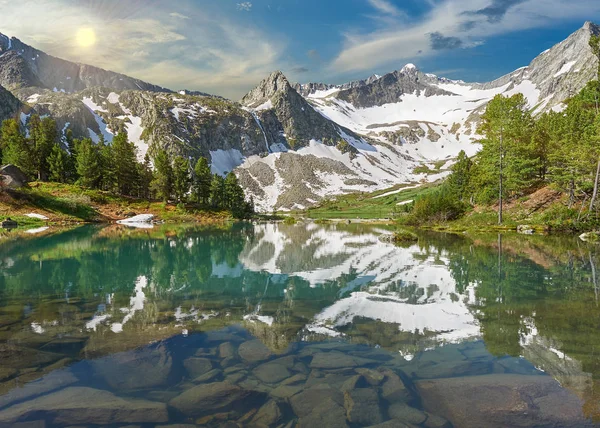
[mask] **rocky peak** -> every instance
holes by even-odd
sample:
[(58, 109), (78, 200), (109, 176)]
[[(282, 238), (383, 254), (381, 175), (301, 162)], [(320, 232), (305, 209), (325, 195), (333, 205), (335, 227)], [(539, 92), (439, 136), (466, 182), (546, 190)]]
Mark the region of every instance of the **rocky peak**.
[(582, 28), (590, 33), (595, 35), (599, 35), (600, 33), (600, 26), (590, 21), (586, 21), (583, 26)]
[(254, 108), (267, 102), (275, 95), (281, 92), (286, 92), (292, 89), (289, 82), (285, 76), (281, 71), (276, 71), (260, 82), (258, 86), (252, 90), (242, 98), (241, 103), (247, 107)]
[(419, 74), (419, 69), (414, 64), (410, 63), (408, 64), (406, 64), (400, 71), (401, 73), (405, 74), (416, 75), (418, 72)]
[(0, 34), (0, 54), (5, 52), (11, 48), (12, 47), (12, 43), (11, 39), (7, 36), (1, 33)]

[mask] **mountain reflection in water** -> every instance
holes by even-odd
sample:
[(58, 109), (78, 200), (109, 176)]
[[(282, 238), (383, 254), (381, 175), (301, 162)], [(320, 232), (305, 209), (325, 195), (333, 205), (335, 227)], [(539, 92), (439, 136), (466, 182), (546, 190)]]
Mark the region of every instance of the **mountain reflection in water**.
[[(303, 414), (303, 408), (319, 397), (339, 409), (338, 426), (369, 426), (389, 420), (422, 427), (453, 423), (457, 426), (545, 425), (580, 426), (600, 418), (597, 393), (600, 313), (596, 272), (597, 248), (572, 238), (477, 235), (473, 237), (419, 232), (419, 243), (397, 246), (378, 240), (384, 229), (363, 225), (323, 225), (239, 224), (224, 228), (175, 227), (135, 230), (122, 227), (86, 227), (39, 237), (33, 236), (0, 244), (0, 395), (0, 424), (42, 420), (48, 426), (183, 422), (215, 426), (233, 421), (249, 426), (282, 426), (293, 420), (303, 425), (334, 422)], [(93, 413), (75, 420), (55, 405), (74, 396), (98, 400), (134, 399), (143, 411), (133, 409), (129, 400), (120, 420), (105, 419)], [(250, 405), (230, 404), (196, 412), (188, 397), (197, 385), (209, 385), (202, 390), (242, 397)], [(404, 394), (385, 396), (396, 376), (406, 389)], [(41, 408), (27, 412), (20, 408), (36, 397)], [(346, 384), (354, 375), (366, 380), (362, 388)], [(462, 413), (454, 397), (459, 395), (469, 417)], [(320, 353), (326, 353), (333, 366), (322, 365)], [(137, 413), (156, 416), (154, 420), (136, 420)], [(315, 385), (328, 385), (330, 392), (314, 392)], [(123, 373), (128, 364), (145, 369)], [(354, 402), (371, 403), (369, 408), (352, 407)], [(165, 412), (154, 403), (168, 403)]]

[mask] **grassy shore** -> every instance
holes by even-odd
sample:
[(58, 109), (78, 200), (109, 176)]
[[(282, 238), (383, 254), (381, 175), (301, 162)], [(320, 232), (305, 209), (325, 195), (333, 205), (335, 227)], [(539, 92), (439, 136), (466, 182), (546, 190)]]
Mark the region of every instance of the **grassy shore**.
[[(193, 204), (183, 206), (120, 196), (107, 192), (85, 189), (79, 186), (67, 184), (33, 182), (26, 188), (16, 190), (0, 192), (0, 221), (9, 217), (17, 221), (20, 227), (39, 227), (47, 224), (62, 225), (82, 223), (109, 223), (138, 214), (153, 214), (157, 220), (168, 222), (184, 222), (217, 223), (226, 221), (231, 218), (228, 212), (204, 210)], [(40, 214), (48, 218), (48, 220), (31, 219), (25, 215), (30, 213)]]
[[(480, 232), (517, 231), (518, 226), (527, 226), (536, 233), (557, 232), (571, 233), (591, 230), (600, 227), (600, 222), (595, 214), (587, 215), (585, 207), (581, 208), (581, 202), (573, 204), (569, 209), (567, 196), (548, 187), (533, 189), (527, 194), (505, 202), (502, 226), (498, 224), (497, 206), (475, 206), (459, 219), (451, 221), (438, 220), (411, 226), (426, 229), (453, 232), (462, 232), (467, 231)], [(388, 189), (370, 193), (356, 193), (340, 196), (334, 199), (324, 201), (315, 207), (293, 215), (324, 221), (338, 219), (370, 221), (379, 220), (404, 227), (409, 219), (406, 208), (409, 203), (436, 190), (440, 183), (418, 185), (398, 185)]]

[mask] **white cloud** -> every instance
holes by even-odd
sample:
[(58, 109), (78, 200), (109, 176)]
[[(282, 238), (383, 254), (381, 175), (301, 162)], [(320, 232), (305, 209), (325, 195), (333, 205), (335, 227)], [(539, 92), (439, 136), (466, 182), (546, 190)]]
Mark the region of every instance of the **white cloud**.
[(600, 3), (596, 0), (574, 0), (566, 7), (563, 0), (527, 0), (508, 9), (503, 18), (493, 22), (483, 15), (471, 13), (484, 9), (492, 4), (493, 0), (443, 0), (439, 2), (429, 2), (430, 10), (419, 19), (409, 23), (398, 19), (390, 20), (389, 15), (400, 17), (403, 15), (393, 15), (396, 8), (385, 0), (367, 0), (378, 11), (381, 18), (387, 20), (385, 25), (367, 33), (352, 31), (342, 34), (345, 40), (343, 49), (331, 63), (328, 69), (339, 73), (371, 70), (378, 67), (386, 66), (399, 67), (403, 61), (412, 60), (427, 56), (433, 56), (441, 52), (432, 47), (431, 35), (435, 34), (454, 40), (454, 47), (469, 48), (479, 45), (488, 38), (513, 31), (550, 26), (559, 21), (580, 19), (582, 23), (591, 16), (600, 13)]
[(184, 19), (182, 20), (190, 19), (189, 17), (180, 13), (176, 12), (173, 12), (169, 14), (172, 17), (178, 19)]
[(249, 11), (251, 10), (253, 5), (251, 2), (247, 1), (246, 2), (238, 3), (237, 5), (237, 9), (243, 11)]
[(378, 11), (384, 14), (395, 16), (405, 16), (405, 13), (392, 4), (386, 0), (368, 0), (369, 4)]

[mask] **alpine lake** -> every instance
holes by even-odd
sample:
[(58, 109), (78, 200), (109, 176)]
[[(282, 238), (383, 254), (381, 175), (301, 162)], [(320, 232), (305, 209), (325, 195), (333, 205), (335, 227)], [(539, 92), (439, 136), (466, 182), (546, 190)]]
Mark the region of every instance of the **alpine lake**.
[(465, 235), (418, 232), (419, 241), (396, 245), (381, 240), (385, 227), (362, 224), (262, 224), (240, 223), (220, 228), (164, 225), (148, 229), (90, 226), (52, 231), (0, 242), (0, 427), (421, 427), (586, 427), (600, 425), (600, 246), (563, 236)]

